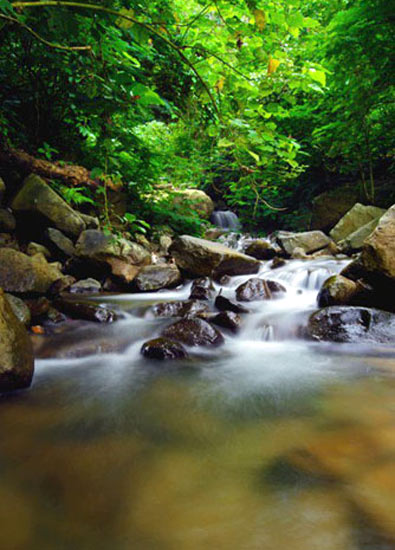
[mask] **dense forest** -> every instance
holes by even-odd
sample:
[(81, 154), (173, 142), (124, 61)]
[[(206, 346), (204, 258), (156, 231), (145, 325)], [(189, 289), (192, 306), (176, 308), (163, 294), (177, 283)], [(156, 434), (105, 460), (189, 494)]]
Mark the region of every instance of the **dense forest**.
[[(216, 202), (236, 211), (247, 229), (260, 232), (275, 228), (302, 229), (310, 227), (312, 198), (320, 193), (341, 186), (351, 186), (361, 202), (386, 207), (394, 202), (393, 175), (393, 133), (394, 113), (392, 8), (388, 0), (144, 0), (132, 3), (125, 0), (108, 0), (98, 3), (59, 1), (12, 2), (0, 0), (0, 146), (3, 157), (14, 150), (65, 168), (79, 164), (89, 170), (76, 178), (50, 178), (52, 186), (70, 203), (100, 215), (102, 226), (125, 232), (155, 232), (164, 227), (179, 232), (203, 234), (202, 219), (183, 201), (175, 205), (172, 196), (176, 189), (203, 188)], [(113, 210), (114, 196), (120, 193), (126, 198), (126, 207), (117, 215)]]

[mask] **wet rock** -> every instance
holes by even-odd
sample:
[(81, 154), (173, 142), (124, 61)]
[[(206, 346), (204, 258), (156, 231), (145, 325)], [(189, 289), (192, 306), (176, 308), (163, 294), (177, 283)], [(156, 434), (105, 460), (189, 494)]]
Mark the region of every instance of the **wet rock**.
[(283, 266), (287, 263), (285, 259), (280, 257), (275, 257), (272, 262), (270, 266), (271, 269), (276, 269)]
[(395, 315), (391, 313), (375, 309), (361, 307), (345, 306), (332, 306), (320, 310), (312, 314), (309, 319), (307, 329), (307, 333), (310, 338), (320, 341), (363, 343), (395, 343)]
[(9, 210), (0, 208), (0, 232), (9, 233), (13, 232), (15, 230), (16, 226), (16, 222), (15, 218), (11, 212)]
[(157, 317), (175, 317), (196, 316), (204, 312), (207, 312), (209, 308), (206, 304), (193, 300), (186, 301), (168, 302), (156, 304), (152, 309), (153, 314)]
[(238, 332), (241, 326), (242, 321), (240, 315), (231, 311), (223, 311), (218, 314), (211, 319), (211, 322), (216, 325), (229, 330), (233, 332)]
[(136, 277), (140, 271), (140, 267), (132, 264), (128, 263), (128, 261), (117, 258), (112, 258), (108, 257), (106, 262), (109, 267), (114, 280), (113, 283), (118, 283), (122, 286), (129, 287)]
[(215, 306), (218, 310), (223, 311), (230, 311), (236, 313), (249, 313), (249, 310), (243, 306), (240, 305), (233, 302), (227, 298), (221, 295), (218, 295), (215, 300)]
[(102, 306), (93, 304), (62, 299), (59, 298), (54, 301), (54, 307), (68, 316), (74, 319), (78, 319), (101, 323), (113, 323), (116, 319), (116, 313)]
[(167, 338), (156, 338), (144, 343), (141, 349), (142, 355), (150, 359), (163, 360), (169, 360), (184, 359), (188, 357), (188, 355), (184, 347), (178, 342), (176, 342)]
[(190, 294), (189, 299), (204, 300), (208, 300), (212, 298), (214, 290), (214, 288), (211, 278), (205, 277), (194, 280), (192, 285)]
[(50, 259), (51, 255), (50, 251), (44, 246), (38, 243), (32, 242), (31, 242), (27, 245), (26, 252), (29, 256), (33, 256), (37, 254), (42, 254), (45, 258)]
[(66, 275), (61, 278), (53, 282), (48, 290), (48, 294), (51, 296), (56, 296), (63, 292), (68, 291), (71, 285), (75, 283), (76, 281), (75, 277), (74, 277), (70, 275)]
[(359, 285), (355, 282), (341, 275), (333, 275), (325, 281), (317, 296), (317, 302), (319, 307), (325, 307), (335, 305), (343, 305), (352, 304), (355, 297), (359, 291)]
[(162, 255), (165, 256), (168, 254), (169, 247), (170, 247), (173, 241), (171, 236), (166, 234), (162, 234), (159, 238), (159, 250)]
[(32, 174), (25, 179), (22, 187), (13, 200), (11, 205), (14, 212), (29, 212), (45, 218), (49, 224), (64, 232), (66, 235), (77, 236), (85, 229), (85, 224), (80, 215), (75, 211), (54, 191), (49, 186), (43, 179), (36, 175)]
[(329, 245), (331, 241), (329, 237), (320, 231), (312, 231), (297, 233), (283, 231), (279, 231), (276, 236), (277, 241), (285, 252), (290, 255), (292, 255), (295, 249), (300, 248), (306, 253), (313, 253)]
[(369, 272), (376, 273), (390, 279), (395, 282), (395, 205), (392, 205), (380, 219), (376, 228), (370, 236), (366, 240), (364, 244), (361, 259), (362, 264), (365, 270)]
[(182, 190), (177, 190), (172, 193), (172, 200), (174, 205), (178, 206), (182, 206), (197, 213), (201, 217), (208, 220), (214, 210), (214, 204), (212, 200), (204, 191), (197, 189), (184, 189)]
[(46, 293), (53, 282), (62, 277), (62, 273), (55, 267), (48, 263), (42, 254), (37, 254), (31, 257), (9, 248), (0, 248), (0, 286), (5, 290), (12, 293)]
[(13, 312), (20, 322), (22, 322), (25, 326), (29, 326), (31, 321), (31, 313), (29, 308), (22, 299), (19, 298), (8, 293), (5, 293), (4, 295), (8, 302)]
[(102, 287), (100, 282), (92, 278), (82, 280), (75, 282), (68, 288), (68, 292), (78, 294), (89, 294), (98, 293), (102, 291)]
[(217, 346), (223, 343), (224, 339), (221, 333), (206, 321), (198, 318), (185, 318), (170, 326), (163, 331), (162, 335), (167, 338), (173, 339), (189, 346)]
[(223, 245), (195, 237), (185, 235), (175, 239), (169, 251), (174, 257), (179, 268), (184, 270), (194, 276), (211, 276), (218, 280), (223, 275), (238, 275), (256, 273), (259, 269), (260, 264), (258, 260), (249, 256), (242, 254)]
[(158, 264), (156, 265), (150, 265), (142, 268), (134, 280), (134, 284), (137, 290), (144, 292), (147, 291), (153, 291), (165, 288), (170, 288), (178, 285), (181, 281), (181, 275), (179, 270), (176, 265), (163, 264), (163, 265)]
[(343, 217), (330, 232), (330, 235), (335, 242), (338, 242), (343, 240), (360, 228), (373, 220), (376, 220), (382, 216), (385, 212), (385, 210), (374, 206), (366, 206), (359, 203), (356, 203)]
[(238, 301), (246, 301), (273, 299), (273, 293), (286, 292), (286, 289), (281, 284), (274, 281), (255, 278), (251, 278), (236, 289), (236, 297)]
[(48, 228), (46, 231), (46, 236), (48, 240), (49, 245), (53, 252), (55, 256), (61, 259), (65, 259), (75, 255), (75, 248), (72, 240), (65, 236), (62, 232), (57, 229), (53, 228)]
[(0, 391), (9, 391), (30, 386), (32, 380), (34, 369), (34, 362), (32, 346), (29, 336), (22, 322), (17, 318), (4, 294), (3, 290), (0, 289)]
[(309, 259), (309, 255), (307, 255), (303, 248), (297, 247), (292, 251), (291, 258), (294, 259), (298, 259), (302, 260)]
[(250, 243), (245, 249), (246, 254), (260, 260), (268, 260), (272, 259), (280, 252), (279, 247), (272, 243), (266, 240), (262, 239), (257, 239)]

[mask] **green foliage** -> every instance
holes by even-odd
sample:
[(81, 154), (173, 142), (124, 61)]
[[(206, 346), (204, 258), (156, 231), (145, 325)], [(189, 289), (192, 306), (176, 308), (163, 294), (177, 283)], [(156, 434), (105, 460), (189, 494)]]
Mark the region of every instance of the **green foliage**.
[(205, 225), (191, 209), (174, 206), (171, 190), (188, 186), (203, 188), (238, 211), (246, 226), (256, 229), (287, 225), (308, 223), (307, 204), (320, 185), (308, 178), (319, 173), (324, 182), (342, 177), (360, 178), (365, 186), (367, 199), (374, 200), (375, 173), (381, 165), (390, 166), (394, 95), (391, 77), (393, 45), (390, 4), (385, 0), (239, 0), (217, 0), (213, 3), (198, 0), (143, 0), (137, 4), (119, 0), (77, 5), (61, 1), (51, 6), (40, 2), (14, 10), (11, 1), (0, 0), (0, 145), (18, 146), (52, 161), (54, 157), (86, 165), (100, 184), (98, 198), (80, 187), (61, 191), (72, 204), (102, 205), (104, 223), (111, 221), (106, 189), (110, 183), (122, 183), (129, 197), (128, 213), (121, 221), (133, 231), (149, 232), (164, 224), (176, 230), (200, 235)]

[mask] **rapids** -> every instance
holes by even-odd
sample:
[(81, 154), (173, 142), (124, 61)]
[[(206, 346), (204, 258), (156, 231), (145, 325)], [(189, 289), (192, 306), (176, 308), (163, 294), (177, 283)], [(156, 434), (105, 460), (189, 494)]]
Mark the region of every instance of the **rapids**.
[[(318, 259), (307, 262), (295, 260), (273, 271), (269, 262), (262, 262), (259, 276), (282, 282), (288, 292), (280, 299), (247, 303), (250, 312), (237, 336), (224, 332), (226, 344), (216, 349), (191, 349), (191, 359), (170, 364), (150, 362), (139, 355), (142, 343), (158, 334), (175, 319), (154, 319), (150, 308), (155, 302), (188, 299), (191, 282), (176, 289), (152, 293), (99, 296), (95, 299), (119, 310), (121, 319), (110, 326), (78, 322), (36, 344), (38, 358), (32, 390), (2, 397), (0, 405), (1, 444), (0, 533), (3, 548), (29, 549), (178, 550), (212, 549), (307, 550), (393, 550), (395, 538), (395, 420), (394, 393), (395, 351), (391, 346), (367, 346), (308, 342), (300, 336), (310, 313), (315, 310), (318, 289), (330, 274), (340, 272), (348, 260)], [(233, 300), (235, 288), (250, 276), (232, 277), (226, 286), (216, 285), (216, 291)]]

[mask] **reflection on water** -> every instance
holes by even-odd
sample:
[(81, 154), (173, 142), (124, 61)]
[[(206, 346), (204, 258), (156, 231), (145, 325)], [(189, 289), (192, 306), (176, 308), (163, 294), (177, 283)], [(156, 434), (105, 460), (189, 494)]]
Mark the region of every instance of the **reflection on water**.
[[(367, 348), (310, 344), (299, 339), (293, 327), (304, 324), (309, 311), (313, 309), (319, 270), (328, 268), (328, 264), (311, 266), (310, 275), (298, 262), (282, 271), (276, 276), (289, 285), (287, 299), (251, 305), (252, 311), (238, 337), (227, 336), (224, 346), (214, 351), (200, 351), (179, 367), (152, 364), (139, 357), (141, 342), (169, 322), (152, 319), (146, 309), (159, 295), (117, 297), (115, 302), (129, 313), (112, 327), (75, 326), (43, 345), (32, 390), (1, 398), (0, 405), (0, 538), (1, 548), (21, 550), (85, 549), (128, 550), (262, 549), (267, 550), (393, 550), (395, 543), (395, 448), (394, 353), (390, 347)], [(164, 294), (164, 300), (188, 296), (186, 289)], [(222, 291), (230, 297), (240, 277)], [(264, 328), (270, 326), (274, 337), (264, 338)]]

